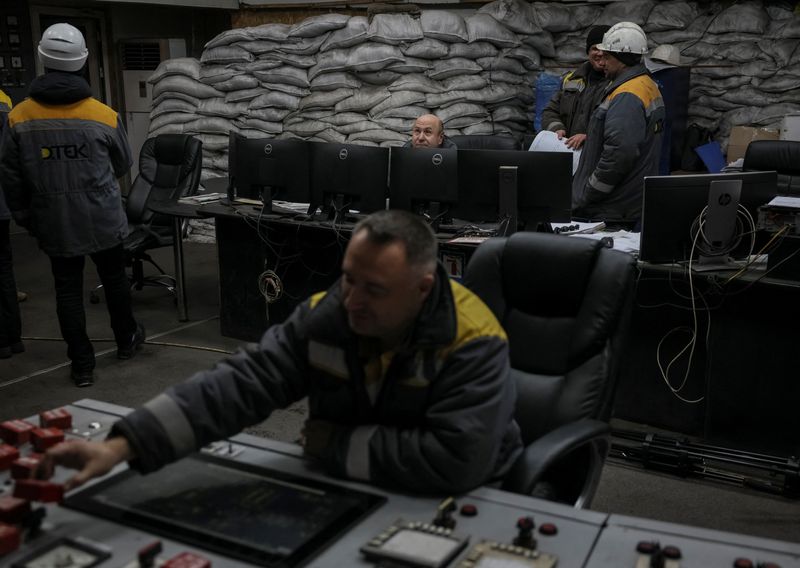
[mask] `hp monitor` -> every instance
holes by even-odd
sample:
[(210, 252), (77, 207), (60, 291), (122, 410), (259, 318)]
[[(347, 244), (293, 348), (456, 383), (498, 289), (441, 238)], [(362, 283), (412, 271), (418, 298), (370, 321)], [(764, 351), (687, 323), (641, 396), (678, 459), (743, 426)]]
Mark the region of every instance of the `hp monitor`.
[[(640, 255), (640, 260), (652, 262), (676, 262), (689, 260), (695, 240), (696, 226), (701, 214), (708, 205), (711, 183), (717, 181), (741, 181), (739, 203), (754, 219), (758, 218), (758, 207), (767, 203), (777, 194), (777, 173), (773, 172), (748, 172), (679, 176), (649, 176), (644, 178)], [(730, 257), (739, 258), (748, 255), (749, 234), (748, 238), (730, 252)]]

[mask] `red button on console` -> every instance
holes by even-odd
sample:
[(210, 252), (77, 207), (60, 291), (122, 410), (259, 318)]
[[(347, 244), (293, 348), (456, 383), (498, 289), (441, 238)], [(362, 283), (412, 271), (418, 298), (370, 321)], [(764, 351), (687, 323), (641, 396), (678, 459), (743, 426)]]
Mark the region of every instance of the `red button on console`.
[(539, 532), (543, 535), (548, 536), (552, 536), (557, 534), (558, 530), (556, 525), (552, 523), (543, 523), (539, 528)]

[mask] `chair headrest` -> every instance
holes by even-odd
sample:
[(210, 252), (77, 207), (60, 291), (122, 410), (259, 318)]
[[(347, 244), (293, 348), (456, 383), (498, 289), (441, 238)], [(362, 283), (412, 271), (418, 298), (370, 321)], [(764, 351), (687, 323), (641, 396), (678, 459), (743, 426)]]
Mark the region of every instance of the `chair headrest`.
[(485, 149), (508, 150), (519, 150), (520, 146), (519, 142), (516, 138), (505, 135), (456, 135), (450, 137), (451, 141), (460, 149)]
[(181, 134), (163, 134), (147, 139), (141, 149), (139, 159), (139, 172), (149, 183), (164, 187), (177, 185), (191, 173), (197, 169), (201, 159), (202, 143), (197, 139), (189, 135)]
[(800, 175), (800, 142), (784, 140), (758, 140), (752, 142), (748, 145), (743, 164), (744, 170), (752, 170), (767, 171), (774, 170), (781, 174)]

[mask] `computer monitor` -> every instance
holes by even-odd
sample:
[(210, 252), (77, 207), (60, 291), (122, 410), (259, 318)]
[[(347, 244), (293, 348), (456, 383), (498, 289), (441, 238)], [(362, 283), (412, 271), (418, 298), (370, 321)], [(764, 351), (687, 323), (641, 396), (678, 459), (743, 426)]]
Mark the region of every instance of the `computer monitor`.
[(386, 200), (388, 193), (389, 148), (370, 147), (351, 144), (315, 142), (309, 143), (311, 154), (311, 202), (316, 206), (320, 206), (324, 215), (331, 219), (344, 219), (352, 209), (361, 213), (368, 213), (386, 208)]
[(438, 225), (451, 217), (450, 210), (458, 198), (458, 155), (456, 149), (434, 148), (392, 148), (390, 162), (390, 207), (416, 212), (427, 217), (436, 231)]
[(298, 203), (311, 203), (308, 142), (293, 139), (247, 138), (232, 132), (229, 139), (229, 199), (244, 198), (262, 201), (265, 209), (270, 210), (274, 199)]
[(519, 227), (524, 230), (536, 230), (540, 224), (554, 222), (569, 222), (571, 218), (571, 197), (572, 157), (570, 153), (502, 150), (466, 150), (459, 150), (458, 171), (458, 202), (451, 210), (454, 218), (470, 221), (501, 222), (512, 214), (508, 207), (504, 206), (502, 191), (508, 191), (508, 184), (500, 174), (501, 168), (508, 167), (516, 168), (516, 211)]
[[(679, 176), (649, 176), (644, 178), (641, 237), (639, 259), (650, 262), (676, 262), (689, 260), (693, 243), (692, 226), (708, 204), (710, 184), (714, 181), (741, 180), (740, 203), (754, 219), (758, 218), (758, 207), (767, 203), (777, 194), (777, 173), (772, 172), (748, 172)], [(739, 247), (731, 252), (731, 257), (738, 258), (745, 256), (749, 250), (749, 239), (744, 239)]]

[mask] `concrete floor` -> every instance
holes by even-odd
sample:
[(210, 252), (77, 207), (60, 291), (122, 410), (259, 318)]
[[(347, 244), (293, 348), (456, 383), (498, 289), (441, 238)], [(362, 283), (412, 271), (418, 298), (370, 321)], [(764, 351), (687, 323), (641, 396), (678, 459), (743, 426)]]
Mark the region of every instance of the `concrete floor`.
[[(18, 286), (30, 296), (21, 304), (26, 352), (7, 360), (0, 360), (0, 420), (27, 416), (83, 398), (90, 398), (131, 407), (141, 404), (168, 386), (212, 365), (226, 353), (235, 350), (240, 341), (220, 336), (218, 319), (219, 299), (216, 249), (214, 245), (189, 243), (185, 244), (189, 322), (179, 323), (173, 298), (164, 290), (152, 288), (134, 292), (134, 312), (146, 327), (148, 340), (143, 349), (130, 361), (116, 359), (104, 301), (94, 306), (88, 302), (88, 291), (96, 285), (97, 278), (91, 261), (87, 261), (86, 279), (88, 331), (97, 352), (96, 385), (80, 390), (71, 384), (65, 346), (59, 336), (48, 260), (24, 231), (15, 230), (12, 237)], [(592, 509), (797, 542), (800, 541), (800, 507), (797, 501), (735, 487), (645, 472), (628, 466), (610, 463), (605, 468)], [(292, 442), (296, 441), (305, 416), (305, 405), (299, 404), (277, 413), (248, 432)], [(172, 249), (161, 249), (153, 255), (169, 272), (172, 267)]]

